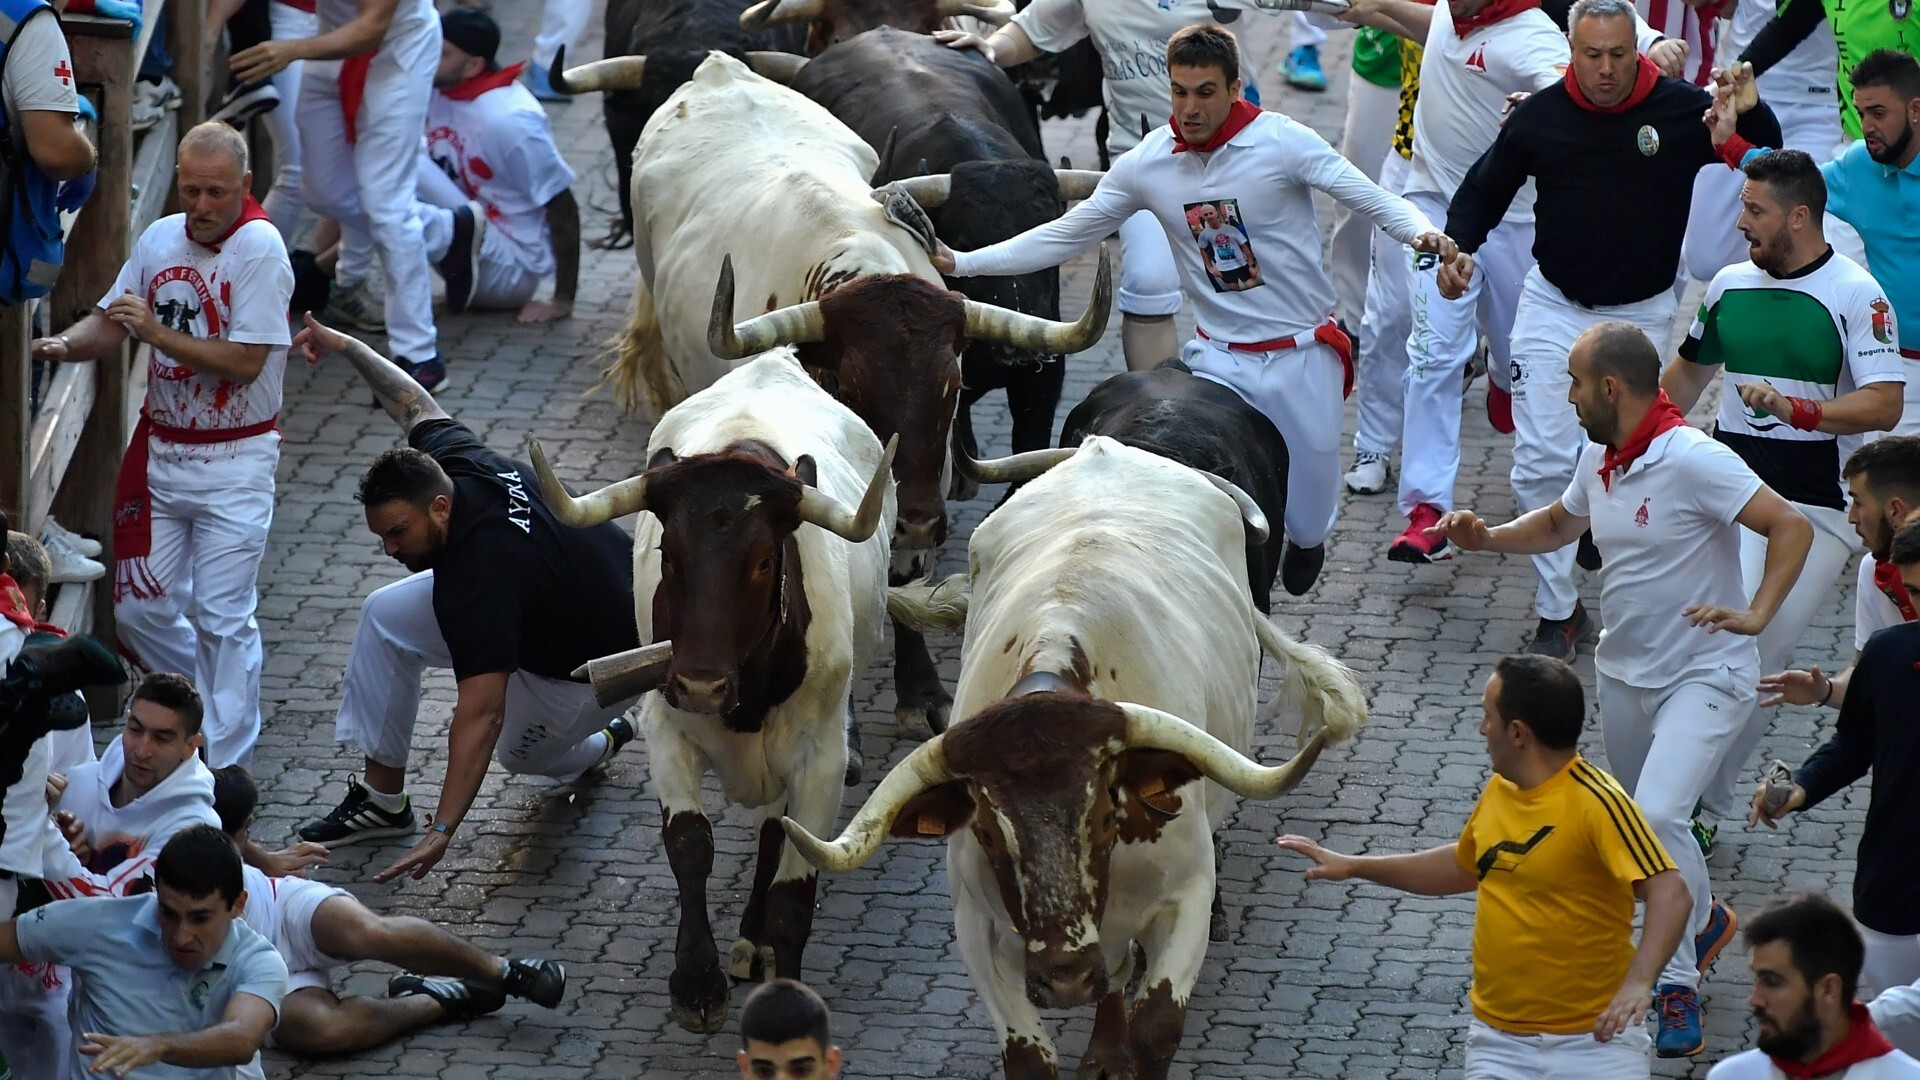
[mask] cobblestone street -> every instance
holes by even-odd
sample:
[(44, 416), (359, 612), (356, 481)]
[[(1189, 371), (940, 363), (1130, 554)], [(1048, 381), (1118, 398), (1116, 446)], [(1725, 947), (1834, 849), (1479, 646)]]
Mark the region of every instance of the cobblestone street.
[[(1431, 568), (1387, 562), (1386, 545), (1403, 524), (1390, 496), (1346, 497), (1320, 585), (1305, 598), (1280, 597), (1276, 618), (1287, 631), (1324, 645), (1359, 672), (1372, 715), (1357, 741), (1324, 754), (1304, 784), (1276, 804), (1244, 804), (1228, 830), (1221, 884), (1232, 940), (1213, 944), (1194, 994), (1174, 1077), (1425, 1078), (1460, 1075), (1473, 900), (1407, 897), (1370, 885), (1309, 884), (1271, 839), (1292, 830), (1348, 851), (1394, 852), (1453, 842), (1487, 775), (1478, 700), (1492, 662), (1532, 634), (1531, 577), (1525, 559), (1470, 554)], [(556, 793), (494, 771), (447, 858), (425, 881), (382, 886), (371, 882), (411, 841), (382, 841), (342, 849), (315, 876), (352, 889), (377, 910), (434, 918), (501, 953), (555, 957), (569, 966), (569, 995), (553, 1012), (519, 1002), (481, 1021), (432, 1029), (353, 1059), (301, 1061), (270, 1052), (269, 1076), (425, 1078), (670, 1078), (732, 1075), (741, 987), (725, 1034), (703, 1039), (674, 1026), (666, 1012), (677, 902), (641, 740), (602, 777)], [(403, 574), (365, 529), (353, 491), (360, 471), (397, 436), (347, 362), (288, 370), (278, 509), (261, 585), (266, 723), (254, 761), (264, 799), (255, 836), (272, 846), (336, 803), (360, 763), (332, 741), (342, 668), (364, 595)], [(998, 1044), (955, 951), (942, 844), (892, 842), (863, 871), (825, 881), (804, 974), (832, 1006), (848, 1078), (999, 1076)], [(454, 381), (438, 401), (495, 447), (516, 455), (531, 430), (576, 488), (618, 480), (641, 468), (647, 427), (587, 390), (598, 380), (601, 348), (623, 327), (636, 271), (631, 251), (586, 251), (575, 317), (547, 328), (519, 326), (500, 313), (445, 317), (440, 333)], [(1868, 793), (1863, 783), (1777, 834), (1726, 823), (1711, 865), (1718, 893), (1744, 917), (1786, 890), (1820, 889), (1850, 903), (1851, 864)], [(1247, 32), (1265, 102), (1339, 141), (1347, 79), (1344, 36), (1336, 32), (1324, 58), (1333, 88), (1315, 96), (1284, 90), (1274, 66), (1287, 49), (1286, 19), (1249, 14), (1232, 25)], [(597, 96), (549, 109), (574, 168), (588, 237), (601, 236), (615, 203), (612, 162)], [(1746, 947), (1736, 941), (1706, 979), (1708, 1051), (1693, 1062), (1657, 1062), (1654, 1075), (1703, 1077), (1709, 1064), (1748, 1044)], [(845, 794), (841, 820), (925, 733), (895, 729), (888, 650), (855, 687), (867, 782)], [(1512, 517), (1508, 441), (1488, 426), (1475, 383), (1468, 402), (1459, 504), (1500, 522)], [(753, 869), (749, 814), (733, 809), (715, 815), (714, 923), (723, 948), (733, 935)], [(422, 811), (435, 805), (453, 696), (450, 676), (436, 674), (414, 743), (412, 797)], [(1801, 644), (1799, 662), (1836, 670), (1851, 656), (1851, 589), (1838, 590)], [(1783, 709), (1762, 750), (1797, 766), (1830, 729), (1832, 712)], [(1122, 368), (1117, 313), (1099, 347), (1072, 358), (1059, 418), (1098, 381)], [(526, 56), (540, 12), (533, 0), (494, 0), (510, 63)], [(1095, 166), (1091, 116), (1046, 126), (1047, 154)], [(966, 539), (998, 492), (961, 506), (941, 571), (964, 568)], [(1078, 1062), (1091, 1024), (1091, 1009), (1053, 1017), (1063, 1063)], [(984, 453), (1007, 452), (1008, 420), (996, 394), (976, 410)], [(1092, 282), (1091, 258), (1063, 274), (1062, 311), (1079, 312)], [(356, 965), (344, 991), (383, 994), (390, 968)], [(1262, 731), (1254, 744), (1263, 761), (1291, 755), (1291, 732)], [(931, 639), (949, 687), (957, 671), (960, 636)], [(598, 6), (577, 60), (602, 56)], [(1596, 722), (1582, 748), (1604, 766)], [(1586, 576), (1582, 596), (1597, 613), (1598, 578)], [(1579, 661), (1591, 692), (1590, 643)]]

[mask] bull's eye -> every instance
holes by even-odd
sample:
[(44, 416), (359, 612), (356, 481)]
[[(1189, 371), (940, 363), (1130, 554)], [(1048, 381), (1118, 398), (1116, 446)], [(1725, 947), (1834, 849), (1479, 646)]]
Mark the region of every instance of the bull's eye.
[(765, 576), (769, 575), (773, 572), (774, 564), (774, 560), (770, 557), (761, 560), (755, 572), (761, 576)]

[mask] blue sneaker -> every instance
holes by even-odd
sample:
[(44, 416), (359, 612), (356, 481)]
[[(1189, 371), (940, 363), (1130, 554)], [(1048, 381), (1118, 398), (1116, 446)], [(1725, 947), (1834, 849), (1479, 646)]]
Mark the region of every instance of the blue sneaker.
[(417, 364), (396, 357), (396, 363), (429, 393), (446, 388), (449, 384), (449, 377), (446, 364), (439, 354)]
[(1715, 898), (1711, 903), (1708, 920), (1694, 940), (1696, 951), (1696, 967), (1703, 979), (1710, 965), (1723, 949), (1733, 938), (1738, 925), (1736, 914), (1726, 905)]
[(1327, 79), (1322, 69), (1317, 47), (1312, 45), (1303, 45), (1293, 49), (1279, 69), (1289, 85), (1297, 89), (1312, 92), (1324, 92), (1327, 88)]
[(549, 68), (530, 61), (523, 76), (526, 85), (535, 98), (544, 102), (566, 103), (572, 100), (572, 96), (555, 90), (551, 84)]
[(1694, 989), (1669, 983), (1656, 989), (1654, 1004), (1658, 1015), (1657, 1053), (1660, 1058), (1688, 1057), (1699, 1053), (1704, 1045), (1700, 1006), (1697, 993)]

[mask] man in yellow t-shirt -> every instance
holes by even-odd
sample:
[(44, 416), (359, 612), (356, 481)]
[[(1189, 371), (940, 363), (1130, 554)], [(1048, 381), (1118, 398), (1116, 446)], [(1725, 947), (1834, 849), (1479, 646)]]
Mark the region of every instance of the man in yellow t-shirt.
[[(1281, 836), (1277, 844), (1313, 859), (1307, 879), (1336, 881), (1358, 878), (1425, 896), (1477, 891), (1471, 1021), (1465, 1057), (1466, 1080), (1526, 1080), (1545, 1075), (1576, 1075), (1593, 1080), (1646, 1080), (1651, 1039), (1642, 1023), (1655, 980), (1680, 940), (1690, 908), (1690, 893), (1638, 807), (1611, 776), (1582, 759), (1576, 748), (1587, 710), (1578, 676), (1563, 661), (1538, 655), (1515, 655), (1500, 660), (1484, 688), (1482, 732), (1494, 772), (1457, 842), (1406, 855), (1350, 856), (1331, 851), (1301, 836)], [(1644, 932), (1637, 947), (1632, 939), (1635, 898), (1647, 903)]]

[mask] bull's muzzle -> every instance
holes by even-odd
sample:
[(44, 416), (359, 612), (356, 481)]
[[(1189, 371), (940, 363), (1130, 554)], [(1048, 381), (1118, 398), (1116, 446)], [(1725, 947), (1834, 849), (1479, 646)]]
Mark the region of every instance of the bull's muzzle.
[(731, 711), (737, 703), (736, 682), (729, 676), (695, 672), (675, 672), (669, 676), (662, 687), (663, 695), (671, 706), (682, 711), (712, 715), (723, 715)]
[(1060, 1009), (1078, 1007), (1105, 997), (1108, 992), (1108, 979), (1104, 957), (1097, 944), (1090, 944), (1077, 949), (1050, 947), (1039, 953), (1029, 955), (1026, 980), (1027, 997), (1036, 1007)]

